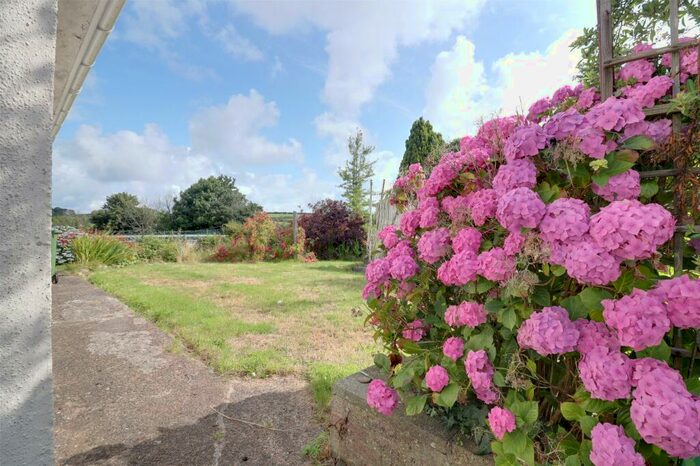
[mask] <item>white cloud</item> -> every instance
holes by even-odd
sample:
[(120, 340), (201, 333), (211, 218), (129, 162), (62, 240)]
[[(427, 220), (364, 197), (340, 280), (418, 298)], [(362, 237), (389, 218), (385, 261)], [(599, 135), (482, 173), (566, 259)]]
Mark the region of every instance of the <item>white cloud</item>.
[(247, 38), (243, 36), (236, 30), (234, 26), (229, 24), (218, 32), (215, 36), (216, 40), (223, 46), (224, 50), (235, 58), (247, 61), (260, 61), (264, 59), (264, 55), (262, 51)]
[(476, 121), (481, 118), (489, 118), (500, 111), (504, 115), (526, 110), (535, 100), (551, 94), (558, 88), (574, 81), (579, 54), (570, 50), (569, 45), (578, 34), (577, 30), (569, 30), (547, 47), (544, 52), (537, 52), (509, 54), (495, 61), (488, 75), (483, 63), (474, 59), (475, 44), (460, 35), (451, 50), (442, 52), (437, 56), (431, 70), (431, 78), (426, 89), (426, 106), (423, 112), (439, 131), (449, 138), (458, 137), (474, 131)]
[(192, 146), (195, 151), (205, 153), (221, 162), (231, 166), (241, 166), (247, 164), (258, 164), (299, 163), (304, 159), (300, 142), (293, 138), (285, 143), (274, 143), (261, 134), (261, 130), (275, 126), (279, 118), (279, 111), (275, 102), (267, 102), (256, 90), (251, 90), (248, 96), (240, 94), (232, 96), (226, 105), (209, 107), (202, 110), (191, 119), (189, 127), (192, 138)]

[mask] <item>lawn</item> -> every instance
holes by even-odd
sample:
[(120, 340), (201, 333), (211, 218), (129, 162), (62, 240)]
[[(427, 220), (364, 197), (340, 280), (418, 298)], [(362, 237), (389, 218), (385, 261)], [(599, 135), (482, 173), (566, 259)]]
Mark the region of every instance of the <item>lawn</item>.
[(328, 404), (331, 384), (339, 378), (369, 365), (374, 346), (370, 330), (363, 326), (365, 311), (360, 294), (364, 280), (362, 274), (352, 271), (352, 262), (331, 261), (312, 263), (289, 262), (242, 264), (143, 264), (95, 271), (89, 277), (91, 282), (117, 297), (176, 338), (177, 342), (196, 354), (219, 373), (258, 376), (277, 374), (297, 374), (310, 380), (315, 397), (323, 408)]

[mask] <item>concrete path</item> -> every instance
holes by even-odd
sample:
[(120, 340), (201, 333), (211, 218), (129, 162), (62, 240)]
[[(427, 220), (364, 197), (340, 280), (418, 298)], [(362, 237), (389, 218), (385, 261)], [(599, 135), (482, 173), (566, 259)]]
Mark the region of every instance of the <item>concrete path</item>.
[(228, 379), (217, 376), (197, 359), (167, 352), (172, 339), (118, 301), (76, 276), (61, 276), (59, 284), (53, 286), (53, 348), (55, 435), (57, 464), (64, 465), (289, 465), (306, 464), (299, 450), (322, 430), (313, 417), (313, 405), (305, 383), (296, 378)]

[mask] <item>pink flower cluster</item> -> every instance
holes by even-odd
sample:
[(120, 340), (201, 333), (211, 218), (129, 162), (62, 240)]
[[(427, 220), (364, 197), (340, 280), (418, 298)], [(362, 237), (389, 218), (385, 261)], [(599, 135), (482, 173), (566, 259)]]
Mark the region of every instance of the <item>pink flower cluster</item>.
[(444, 387), (448, 385), (449, 381), (449, 376), (447, 371), (444, 367), (437, 365), (430, 367), (426, 374), (425, 379), (426, 384), (429, 389), (434, 392), (440, 392)]
[[(640, 59), (624, 64), (621, 68), (618, 76), (619, 80), (628, 81), (632, 80), (637, 83), (644, 83), (649, 81), (652, 77), (656, 70), (654, 63), (647, 59)], [(651, 49), (653, 47), (648, 44), (639, 44), (631, 50), (636, 53)]]
[(558, 306), (552, 306), (533, 313), (521, 326), (517, 335), (517, 342), (522, 349), (532, 349), (543, 356), (554, 354), (563, 354), (575, 350), (579, 339), (579, 332), (576, 325), (570, 320), (566, 309)]
[(629, 99), (620, 99), (614, 96), (592, 108), (586, 115), (586, 119), (593, 127), (607, 131), (622, 131), (626, 125), (644, 121), (645, 115), (640, 105), (637, 101)]
[(575, 350), (582, 354), (586, 354), (598, 347), (604, 347), (616, 351), (620, 349), (620, 343), (617, 337), (605, 323), (593, 321), (585, 319), (577, 319), (574, 323), (579, 333), (579, 339)]
[(516, 420), (514, 414), (508, 410), (497, 406), (490, 409), (488, 416), (488, 421), (490, 428), (494, 435), (498, 440), (502, 440), (505, 434), (506, 433), (513, 432), (516, 428)]
[(623, 92), (627, 98), (635, 101), (643, 108), (651, 107), (654, 106), (657, 100), (665, 96), (669, 91), (673, 84), (673, 80), (668, 76), (656, 76), (650, 80), (645, 84), (640, 84), (624, 89)]
[(479, 259), (477, 255), (470, 251), (463, 251), (456, 254), (438, 268), (437, 275), (437, 279), (446, 285), (462, 286), (476, 279), (479, 272)]
[(384, 415), (391, 415), (398, 405), (399, 399), (398, 393), (387, 385), (383, 380), (375, 379), (369, 383), (366, 398), (368, 405)]
[(469, 205), (468, 198), (464, 196), (445, 196), (441, 202), (442, 208), (449, 216), (453, 223), (458, 224), (464, 223), (468, 217), (469, 211)]
[(463, 356), (464, 352), (464, 342), (461, 338), (457, 337), (450, 337), (444, 342), (443, 347), (443, 354), (447, 357), (454, 361), (456, 361)]
[(465, 301), (457, 305), (452, 305), (448, 307), (445, 313), (445, 322), (452, 327), (468, 326), (474, 328), (486, 322), (487, 318), (487, 313), (483, 304)]
[(688, 391), (680, 374), (675, 370), (663, 365), (659, 365), (639, 377), (634, 393), (630, 411), (631, 417), (641, 437), (648, 443), (657, 445), (672, 456), (683, 458), (690, 458), (700, 455), (700, 399), (694, 396)]
[(620, 342), (624, 346), (628, 346), (638, 351), (648, 347), (658, 345), (671, 327), (666, 311), (660, 299), (651, 293), (634, 288), (631, 294), (622, 297), (616, 300), (602, 300), (604, 309), (603, 314), (606, 324), (616, 332)]
[(613, 424), (605, 423), (599, 423), (591, 430), (592, 448), (589, 458), (595, 466), (645, 466), (645, 459), (638, 453), (634, 450), (635, 442), (631, 438), (627, 437), (622, 427)]
[(618, 350), (613, 350), (604, 346), (598, 346), (582, 356), (578, 365), (579, 375), (587, 391), (591, 393), (592, 398), (612, 401), (612, 400), (628, 398), (631, 390), (632, 364), (629, 358)]
[(640, 176), (636, 170), (628, 170), (621, 174), (610, 177), (607, 184), (602, 187), (593, 182), (592, 186), (593, 192), (610, 202), (626, 199), (637, 199), (641, 193)]
[(446, 228), (436, 228), (438, 229), (428, 231), (422, 235), (418, 242), (419, 258), (430, 264), (435, 263), (449, 252), (451, 240), (449, 230)]
[(455, 253), (459, 253), (467, 251), (475, 254), (478, 253), (482, 239), (482, 235), (480, 231), (474, 228), (468, 227), (460, 230), (452, 240), (452, 246)]
[(537, 193), (526, 187), (521, 187), (511, 190), (504, 194), (499, 200), (497, 206), (496, 217), (498, 221), (503, 227), (512, 232), (518, 231), (522, 228), (536, 228), (545, 214), (546, 208), (544, 203)]
[(537, 171), (533, 162), (528, 159), (516, 159), (509, 163), (500, 166), (492, 182), (493, 187), (500, 196), (511, 190), (519, 187), (534, 188), (536, 184)]
[(511, 278), (516, 270), (516, 260), (502, 248), (496, 247), (481, 253), (478, 257), (478, 273), (489, 280), (502, 282)]
[(588, 231), (590, 208), (584, 201), (572, 198), (560, 198), (547, 205), (545, 213), (539, 225), (540, 237), (548, 243), (552, 244), (559, 243), (564, 244), (580, 241)]
[[(698, 73), (698, 47), (685, 48), (681, 53), (680, 66), (680, 82), (684, 83), (690, 76)], [(662, 55), (662, 64), (670, 69), (673, 61), (670, 53)], [(680, 42), (686, 42), (694, 39), (691, 37), (685, 37), (680, 39)]]
[(562, 140), (577, 135), (579, 130), (583, 127), (585, 119), (583, 115), (580, 113), (573, 107), (565, 111), (557, 113), (550, 118), (544, 125), (544, 130), (548, 138), (552, 138), (558, 140)]
[(673, 326), (681, 328), (700, 328), (700, 280), (696, 279), (692, 279), (687, 275), (682, 275), (672, 279), (659, 281), (651, 294), (658, 298), (665, 306), (669, 320)]
[(464, 363), (467, 375), (471, 382), (474, 391), (478, 399), (488, 404), (493, 404), (498, 400), (499, 394), (492, 385), (492, 381), (494, 370), (488, 356), (484, 350), (470, 351), (467, 356)]
[(388, 225), (378, 233), (378, 237), (382, 242), (386, 249), (391, 249), (398, 244), (400, 239), (396, 233), (396, 229), (395, 225)]
[(543, 129), (538, 125), (532, 124), (519, 127), (513, 133), (506, 142), (504, 150), (505, 156), (509, 162), (518, 159), (536, 156), (540, 150), (546, 147), (547, 143), (547, 136)]
[(489, 218), (493, 218), (495, 216), (499, 197), (498, 193), (492, 189), (482, 189), (471, 193), (467, 197), (467, 203), (471, 217), (475, 225), (479, 226), (483, 225)]
[(428, 228), (432, 228), (437, 225), (439, 213), (440, 213), (440, 204), (436, 197), (428, 197), (421, 200), (421, 201), (416, 211), (420, 213), (419, 227), (424, 229)]
[(402, 333), (403, 338), (416, 342), (421, 340), (425, 335), (427, 333), (427, 329), (425, 325), (422, 320), (418, 319), (408, 323)]

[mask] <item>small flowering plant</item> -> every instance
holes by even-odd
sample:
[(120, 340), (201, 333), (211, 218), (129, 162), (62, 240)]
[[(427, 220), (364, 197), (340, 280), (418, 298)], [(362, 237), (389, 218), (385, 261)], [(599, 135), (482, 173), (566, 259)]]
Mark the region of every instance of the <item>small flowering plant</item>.
[[(393, 202), (403, 211), (399, 226), (389, 226), (379, 234), (386, 255), (368, 264), (363, 294), (370, 310), (368, 320), (386, 351), (375, 356), (375, 364), (385, 372), (387, 381), (373, 381), (368, 390), (368, 404), (388, 415), (403, 401), (408, 415), (440, 411), (453, 422), (466, 407), (481, 406), (480, 426), (490, 429), (496, 464), (638, 465), (674, 463), (675, 459), (700, 456), (700, 365), (672, 354), (671, 346), (692, 354), (700, 325), (700, 283), (691, 237), (680, 237), (682, 258), (674, 264), (672, 245), (677, 223), (671, 208), (689, 225), (699, 220), (697, 179), (646, 181), (640, 171), (698, 164), (697, 114), (683, 111), (682, 131), (672, 135), (668, 117), (647, 117), (643, 109), (668, 100), (672, 85), (666, 61), (640, 60), (622, 66), (619, 76), (623, 86), (602, 103), (595, 89), (567, 86), (533, 105), (526, 116), (510, 116), (486, 121), (475, 135), (462, 138), (459, 151), (445, 154), (433, 168), (414, 165), (394, 184)], [(697, 51), (682, 60), (684, 96), (674, 103), (685, 108), (700, 108), (688, 95), (696, 92)], [(674, 205), (674, 189), (683, 203)]]

